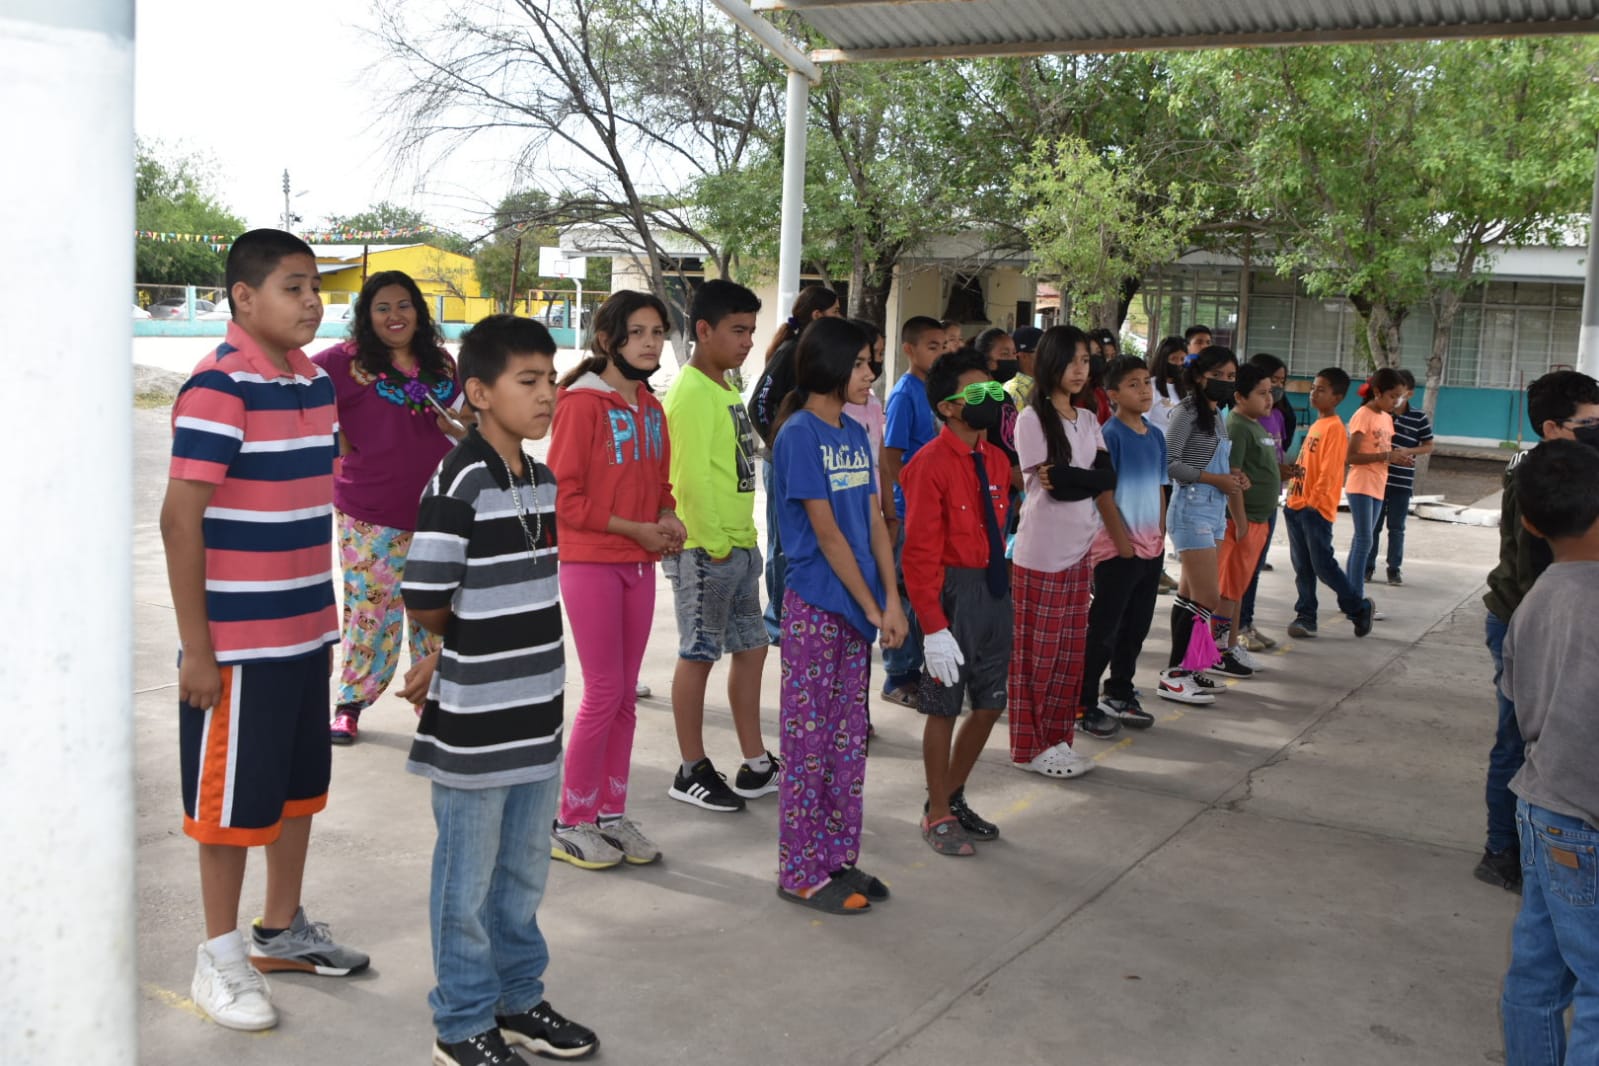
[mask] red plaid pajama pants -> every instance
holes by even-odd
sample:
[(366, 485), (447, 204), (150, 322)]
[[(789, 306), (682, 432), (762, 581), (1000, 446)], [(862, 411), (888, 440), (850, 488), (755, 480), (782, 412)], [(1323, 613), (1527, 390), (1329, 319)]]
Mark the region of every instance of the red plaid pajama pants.
[(1013, 566), (1014, 644), (1007, 685), (1007, 695), (1012, 761), (1026, 763), (1050, 747), (1072, 740), (1082, 682), (1093, 567), (1086, 556), (1062, 572), (1050, 573)]

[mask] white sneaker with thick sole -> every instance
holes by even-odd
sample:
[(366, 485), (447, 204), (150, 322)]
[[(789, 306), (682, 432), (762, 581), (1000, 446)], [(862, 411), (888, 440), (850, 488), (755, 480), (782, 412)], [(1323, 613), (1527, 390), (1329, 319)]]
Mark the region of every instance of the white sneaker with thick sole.
[(1244, 644), (1234, 645), (1231, 650), (1234, 660), (1252, 671), (1258, 672), (1262, 670), (1260, 662)]
[(278, 1015), (270, 1000), (270, 988), (265, 977), (253, 967), (245, 954), (228, 964), (218, 964), (204, 944), (198, 947), (196, 966), (191, 985), (191, 998), (204, 1013), (219, 1025), (240, 1031), (258, 1031), (272, 1028), (278, 1023)]
[(1092, 759), (1073, 751), (1068, 743), (1062, 742), (1040, 753), (1029, 762), (1012, 764), (1018, 768), (1045, 776), (1059, 779), (1080, 777), (1092, 771), (1096, 765)]
[(1215, 696), (1206, 691), (1197, 683), (1192, 675), (1179, 671), (1168, 670), (1159, 673), (1159, 681), (1156, 691), (1157, 696), (1170, 701), (1194, 705), (1209, 705), (1215, 702)]

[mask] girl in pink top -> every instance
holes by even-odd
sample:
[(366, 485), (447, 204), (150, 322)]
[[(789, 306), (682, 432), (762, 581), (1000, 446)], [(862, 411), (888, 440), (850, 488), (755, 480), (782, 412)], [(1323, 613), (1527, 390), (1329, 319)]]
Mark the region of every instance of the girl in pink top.
[(334, 383), (342, 457), (333, 486), (343, 575), (343, 621), (340, 680), (330, 734), (332, 744), (349, 745), (356, 741), (360, 714), (380, 697), (394, 678), (406, 630), (412, 667), (401, 695), (419, 708), (426, 691), (413, 691), (410, 681), (416, 665), (437, 652), (442, 640), (417, 626), (406, 615), (399, 592), (423, 488), (453, 444), (465, 433), (464, 416), (444, 418), (432, 404), (457, 412), (463, 406), (454, 363), (444, 347), (416, 283), (400, 270), (372, 274), (356, 299), (349, 339), (313, 356)]
[[(881, 449), (886, 419), (883, 403), (875, 393), (868, 391), (866, 402), (858, 404), (847, 403), (842, 410), (866, 429), (871, 448), (871, 455), (875, 458)], [(874, 383), (881, 378), (884, 368), (883, 356), (885, 341), (882, 331), (865, 319), (850, 319), (851, 323), (872, 338), (869, 361)]]
[(1346, 562), (1346, 573), (1357, 597), (1364, 597), (1365, 563), (1370, 555), (1384, 500), (1389, 464), (1414, 465), (1414, 455), (1410, 449), (1393, 447), (1393, 411), (1404, 395), (1404, 384), (1397, 370), (1385, 367), (1377, 370), (1359, 391), (1365, 402), (1349, 421), (1349, 466), (1344, 488), (1354, 525), (1354, 535)]

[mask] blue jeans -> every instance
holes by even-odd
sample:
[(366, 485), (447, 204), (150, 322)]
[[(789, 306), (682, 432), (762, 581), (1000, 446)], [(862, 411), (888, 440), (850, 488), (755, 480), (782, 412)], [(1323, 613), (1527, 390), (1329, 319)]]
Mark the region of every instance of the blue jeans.
[(1364, 598), (1364, 584), (1367, 560), (1371, 556), (1383, 502), (1381, 498), (1355, 493), (1348, 493), (1347, 498), (1354, 527), (1354, 535), (1345, 562), (1345, 574), (1357, 598)]
[(1493, 680), (1498, 714), (1494, 745), (1490, 751), (1486, 783), (1487, 829), (1486, 849), (1498, 853), (1516, 845), (1518, 839), (1516, 822), (1517, 798), (1509, 789), (1511, 780), (1524, 763), (1526, 746), (1519, 730), (1514, 703), (1498, 688), (1503, 669), (1502, 647), (1509, 624), (1489, 611), (1485, 623), (1485, 641), (1490, 652), (1494, 668)]
[(432, 806), (438, 834), (433, 857), (430, 903), (431, 940), (437, 985), (428, 996), (439, 1040), (457, 1043), (495, 1026), (495, 1015), (517, 1014), (538, 1005), (544, 998), (543, 974), (548, 964), (548, 947), (536, 921), (550, 863), (550, 830), (557, 811), (561, 783), (559, 773), (544, 781), (498, 788), (464, 789), (432, 784)]
[[(1512, 933), (1512, 957), (1503, 986), (1501, 1009), (1507, 1066), (1594, 1066), (1599, 1063), (1599, 907), (1596, 903), (1596, 883), (1599, 879), (1599, 830), (1582, 820), (1519, 800), (1516, 809), (1523, 877), (1523, 899)], [(1575, 1005), (1568, 1045), (1564, 1014)]]
[(1313, 507), (1300, 509), (1285, 509), (1284, 515), (1288, 533), (1291, 562), (1294, 570), (1297, 595), (1294, 620), (1307, 629), (1314, 630), (1317, 624), (1317, 579), (1333, 590), (1339, 609), (1352, 619), (1364, 605), (1338, 564), (1333, 548), (1333, 526)]
[(1268, 524), (1269, 528), (1266, 547), (1262, 552), (1249, 586), (1240, 604), (1239, 611), (1239, 626), (1242, 631), (1252, 627), (1260, 576), (1265, 566), (1277, 525), (1279, 510), (1274, 508)]
[(764, 578), (767, 601), (763, 616), (770, 644), (780, 643), (780, 612), (786, 586), (786, 559), (780, 542), (778, 504), (774, 489), (774, 467), (768, 458), (763, 464), (763, 482), (766, 499), (767, 546), (765, 559)]
[(902, 522), (895, 540), (894, 549), (894, 561), (901, 599), (909, 624), (909, 630), (906, 639), (898, 649), (883, 649), (883, 657), (885, 676), (885, 692), (901, 687), (919, 684), (924, 663), (922, 644), (922, 632), (905, 590), (901, 561), (906, 531)]
[(1385, 523), (1388, 533), (1388, 548), (1386, 558), (1386, 568), (1390, 575), (1397, 573), (1402, 569), (1406, 524), (1412, 492), (1411, 488), (1389, 486), (1386, 490), (1384, 500), (1374, 532), (1373, 542), (1367, 565), (1368, 572), (1375, 572), (1381, 545), (1382, 533)]

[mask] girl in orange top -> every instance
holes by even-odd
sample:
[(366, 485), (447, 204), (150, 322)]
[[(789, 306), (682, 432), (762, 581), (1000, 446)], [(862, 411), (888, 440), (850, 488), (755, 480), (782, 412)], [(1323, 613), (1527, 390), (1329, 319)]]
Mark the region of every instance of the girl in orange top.
[(1384, 499), (1389, 463), (1412, 465), (1414, 461), (1412, 450), (1393, 447), (1393, 411), (1404, 395), (1404, 385), (1396, 369), (1386, 367), (1377, 370), (1359, 391), (1365, 402), (1349, 421), (1350, 442), (1348, 456), (1349, 468), (1344, 487), (1354, 525), (1354, 535), (1345, 566), (1346, 575), (1357, 597), (1364, 597), (1365, 562), (1369, 558)]

